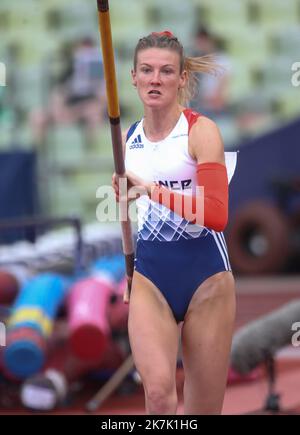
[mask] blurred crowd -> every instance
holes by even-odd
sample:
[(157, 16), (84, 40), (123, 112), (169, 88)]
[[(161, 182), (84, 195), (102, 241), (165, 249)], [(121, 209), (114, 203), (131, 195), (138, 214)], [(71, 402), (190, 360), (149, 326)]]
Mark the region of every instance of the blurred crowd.
[(34, 143), (39, 144), (45, 141), (49, 128), (61, 124), (79, 124), (84, 130), (88, 144), (92, 143), (95, 139), (95, 132), (101, 126), (105, 114), (106, 104), (105, 85), (103, 71), (103, 66), (99, 49), (92, 38), (88, 36), (74, 42), (68, 51), (62, 51), (63, 58), (62, 67), (57, 76), (51, 77), (50, 84), (50, 89), (47, 106), (34, 110), (30, 119)]

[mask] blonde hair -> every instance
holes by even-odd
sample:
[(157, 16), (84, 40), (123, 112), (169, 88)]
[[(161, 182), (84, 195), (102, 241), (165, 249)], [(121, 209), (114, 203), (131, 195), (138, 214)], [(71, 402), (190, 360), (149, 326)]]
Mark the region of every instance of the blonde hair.
[(178, 102), (183, 105), (185, 105), (196, 96), (197, 92), (199, 78), (198, 77), (199, 73), (217, 74), (221, 67), (216, 63), (214, 55), (207, 55), (199, 57), (188, 57), (184, 55), (183, 47), (178, 38), (168, 31), (162, 32), (154, 32), (145, 37), (141, 38), (137, 43), (134, 54), (134, 70), (136, 70), (138, 52), (148, 48), (159, 48), (173, 50), (179, 54), (180, 64), (180, 74), (185, 70), (187, 74), (187, 79), (185, 87), (179, 90), (178, 95)]

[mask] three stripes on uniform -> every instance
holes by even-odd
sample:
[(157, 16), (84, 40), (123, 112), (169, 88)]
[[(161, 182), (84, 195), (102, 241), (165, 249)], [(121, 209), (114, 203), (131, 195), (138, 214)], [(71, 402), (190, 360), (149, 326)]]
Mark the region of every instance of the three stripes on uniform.
[(129, 147), (129, 149), (141, 148), (145, 148), (144, 147), (141, 136), (139, 133), (138, 136), (134, 139)]

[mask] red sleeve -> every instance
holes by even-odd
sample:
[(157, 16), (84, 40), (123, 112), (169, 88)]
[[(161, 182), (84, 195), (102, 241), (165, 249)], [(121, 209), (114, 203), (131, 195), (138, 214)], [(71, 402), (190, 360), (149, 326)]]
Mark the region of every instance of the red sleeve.
[[(197, 185), (204, 187), (204, 199), (202, 203), (204, 206), (204, 210), (197, 210), (197, 197), (176, 193), (162, 186), (158, 186), (154, 187), (151, 193), (151, 199), (167, 207), (192, 223), (203, 225), (218, 232), (223, 231), (227, 225), (228, 215), (228, 184), (227, 171), (225, 165), (213, 162), (214, 163), (205, 163), (197, 165)], [(204, 222), (203, 220), (204, 213)]]

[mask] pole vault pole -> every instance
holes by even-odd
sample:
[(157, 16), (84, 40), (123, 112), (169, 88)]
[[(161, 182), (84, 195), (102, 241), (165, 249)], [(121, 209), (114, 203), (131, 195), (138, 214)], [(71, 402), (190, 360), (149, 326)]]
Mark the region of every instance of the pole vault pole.
[[(104, 73), (106, 85), (108, 112), (110, 123), (113, 152), (115, 171), (117, 175), (122, 176), (125, 172), (125, 167), (123, 155), (122, 139), (120, 119), (120, 114), (117, 85), (116, 77), (114, 56), (108, 0), (97, 0), (99, 24), (104, 68)], [(121, 225), (122, 232), (123, 252), (125, 257), (127, 281), (128, 283), (127, 290), (124, 294), (124, 302), (128, 302), (130, 292), (134, 266), (134, 252), (131, 225), (128, 215), (128, 204), (121, 200), (120, 203)]]

